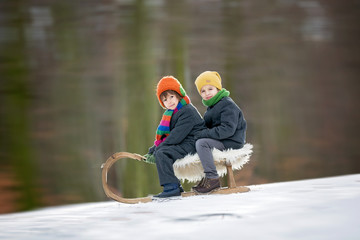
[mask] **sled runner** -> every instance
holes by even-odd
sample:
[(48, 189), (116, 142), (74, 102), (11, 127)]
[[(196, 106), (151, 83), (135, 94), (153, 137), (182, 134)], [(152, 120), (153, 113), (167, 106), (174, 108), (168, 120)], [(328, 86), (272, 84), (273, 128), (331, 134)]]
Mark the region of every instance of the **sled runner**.
[[(233, 170), (238, 170), (242, 168), (242, 166), (248, 162), (252, 153), (252, 144), (245, 144), (243, 148), (235, 150), (230, 150), (220, 151), (216, 149), (213, 150), (214, 161), (219, 175), (221, 177), (227, 174), (228, 187), (221, 188), (210, 193), (213, 194), (226, 194), (246, 192), (250, 190), (248, 187), (241, 186), (237, 186), (234, 177)], [(114, 192), (107, 183), (107, 179), (108, 171), (115, 162), (119, 160), (128, 158), (140, 161), (144, 161), (146, 158), (138, 154), (125, 152), (118, 152), (111, 155), (101, 167), (102, 169), (102, 183), (105, 194), (110, 198), (118, 202), (131, 204), (138, 203), (144, 203), (153, 201), (151, 197), (133, 198), (125, 198)], [(182, 159), (176, 160), (173, 166), (175, 175), (181, 180), (187, 180), (190, 182), (195, 182), (201, 180), (204, 176), (203, 169), (199, 158), (197, 154), (188, 155)], [(182, 197), (187, 197), (197, 195), (197, 193), (191, 191), (182, 193)]]

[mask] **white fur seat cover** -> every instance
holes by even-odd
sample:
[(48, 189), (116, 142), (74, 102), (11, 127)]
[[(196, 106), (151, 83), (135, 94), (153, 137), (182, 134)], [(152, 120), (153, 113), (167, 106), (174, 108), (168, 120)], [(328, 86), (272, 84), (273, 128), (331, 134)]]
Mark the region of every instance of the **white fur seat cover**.
[[(247, 163), (250, 159), (250, 157), (253, 152), (251, 143), (246, 143), (243, 148), (239, 149), (232, 149), (221, 151), (217, 149), (213, 149), (212, 153), (213, 153), (214, 160), (217, 171), (220, 177), (224, 176), (227, 172), (225, 163), (231, 163), (233, 170), (237, 170), (241, 169), (243, 165)], [(187, 180), (190, 182), (195, 182), (201, 180), (205, 176), (203, 168), (201, 162), (197, 153), (192, 155), (190, 154), (181, 159), (176, 160), (173, 165), (175, 174), (180, 180)]]

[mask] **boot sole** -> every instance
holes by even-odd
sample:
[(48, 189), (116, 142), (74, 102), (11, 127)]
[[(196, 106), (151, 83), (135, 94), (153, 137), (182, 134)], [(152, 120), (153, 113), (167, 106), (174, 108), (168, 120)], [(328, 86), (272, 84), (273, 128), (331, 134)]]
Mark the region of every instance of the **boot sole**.
[(203, 192), (199, 192), (194, 189), (193, 190), (196, 194), (201, 195), (207, 195), (212, 193), (217, 190), (221, 188), (221, 186), (220, 186), (216, 188), (215, 188), (208, 192), (202, 193)]

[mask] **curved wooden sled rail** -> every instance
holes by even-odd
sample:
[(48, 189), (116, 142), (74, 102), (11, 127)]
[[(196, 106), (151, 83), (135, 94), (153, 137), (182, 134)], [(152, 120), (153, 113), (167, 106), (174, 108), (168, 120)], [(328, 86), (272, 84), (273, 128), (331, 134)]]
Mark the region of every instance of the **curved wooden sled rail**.
[[(110, 156), (102, 166), (102, 183), (105, 194), (110, 198), (118, 202), (130, 204), (152, 202), (152, 197), (134, 198), (124, 198), (117, 194), (113, 192), (110, 188), (107, 183), (107, 175), (109, 170), (113, 164), (117, 161), (121, 159), (126, 158), (134, 159), (140, 161), (142, 161), (146, 158), (138, 154), (125, 152), (118, 152)], [(241, 186), (237, 187), (234, 178), (232, 167), (231, 165), (226, 165), (227, 171), (227, 175), (228, 187), (221, 188), (210, 193), (213, 194), (226, 194), (247, 192), (251, 190), (247, 187)], [(182, 193), (182, 197), (187, 197), (197, 195), (195, 192), (191, 191), (192, 192), (186, 192)]]
[(129, 204), (142, 203), (151, 202), (153, 198), (149, 197), (139, 198), (124, 198), (117, 194), (112, 191), (109, 187), (107, 183), (107, 175), (109, 170), (114, 163), (120, 159), (127, 158), (136, 159), (134, 160), (143, 161), (144, 157), (138, 154), (131, 153), (125, 152), (118, 152), (110, 156), (102, 166), (102, 184), (106, 195), (110, 198), (116, 201)]

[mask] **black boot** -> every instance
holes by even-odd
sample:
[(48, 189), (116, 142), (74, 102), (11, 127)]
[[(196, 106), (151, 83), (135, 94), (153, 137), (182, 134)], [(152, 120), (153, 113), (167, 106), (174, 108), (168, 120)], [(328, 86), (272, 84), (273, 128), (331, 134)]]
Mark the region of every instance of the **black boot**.
[(180, 184), (174, 183), (170, 183), (168, 184), (164, 184), (164, 188), (163, 192), (157, 195), (156, 195), (152, 197), (159, 198), (166, 198), (170, 197), (181, 196), (181, 192), (183, 192), (184, 191)]

